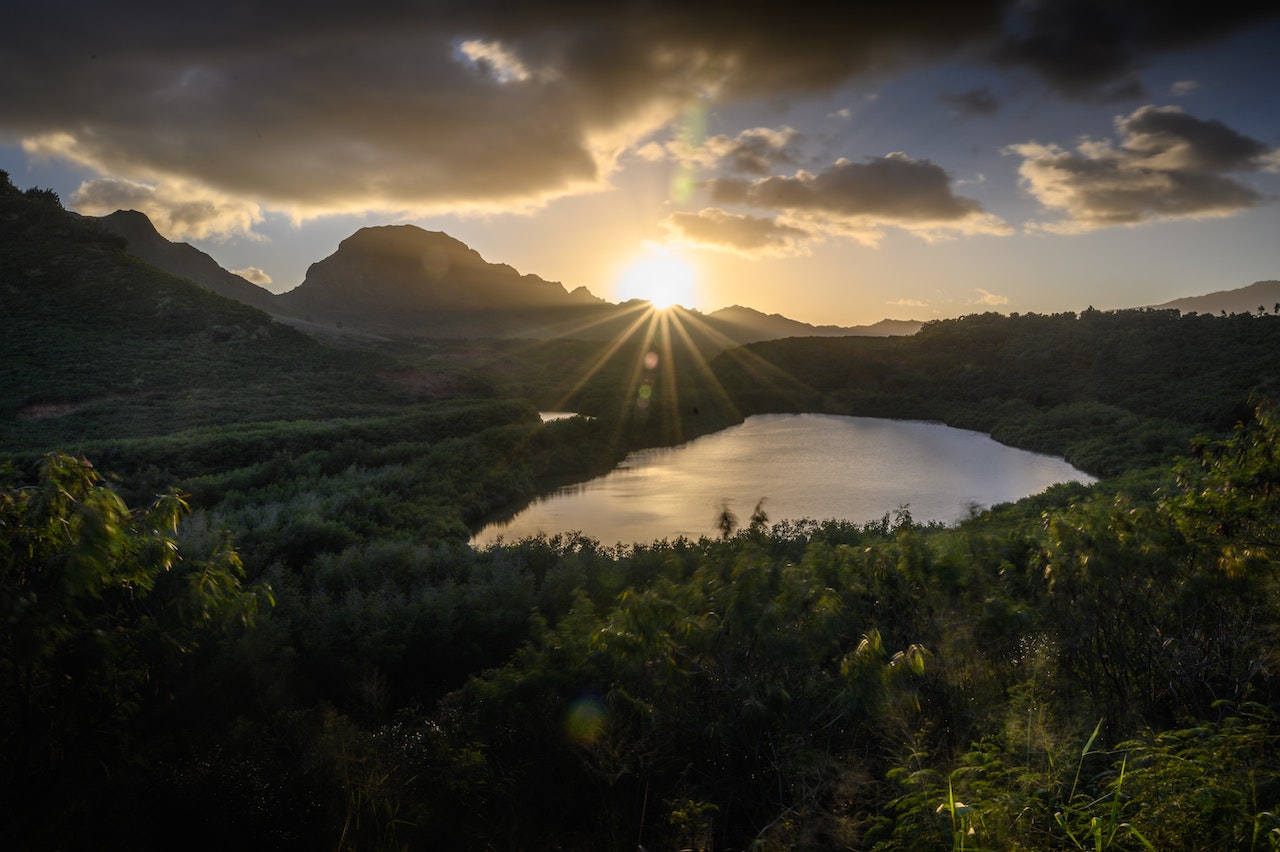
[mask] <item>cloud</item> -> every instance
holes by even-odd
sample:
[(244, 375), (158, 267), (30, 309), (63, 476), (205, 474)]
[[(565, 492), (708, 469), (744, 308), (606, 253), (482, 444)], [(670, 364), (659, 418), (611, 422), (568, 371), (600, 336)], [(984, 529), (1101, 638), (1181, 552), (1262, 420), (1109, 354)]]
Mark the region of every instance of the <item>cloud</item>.
[(929, 307), (929, 303), (925, 301), (914, 299), (903, 298), (886, 302), (886, 304), (898, 307), (917, 307), (922, 308)]
[(1006, 305), (1010, 302), (1007, 297), (995, 294), (981, 288), (975, 288), (975, 291), (981, 295), (976, 301), (977, 304), (981, 304), (993, 307)]
[(978, 234), (1008, 234), (1012, 230), (998, 218), (986, 213), (978, 202), (953, 194), (948, 173), (928, 160), (914, 160), (899, 152), (858, 164), (843, 158), (816, 175), (803, 170), (790, 177), (776, 175), (752, 181), (725, 177), (707, 182), (713, 201), (767, 208), (785, 214), (792, 224), (803, 224), (813, 229), (842, 234), (872, 245), (881, 237), (883, 226), (902, 228), (926, 239), (938, 239), (949, 233)]
[(1170, 95), (1177, 97), (1185, 97), (1190, 95), (1197, 91), (1201, 88), (1201, 84), (1194, 80), (1187, 79), (1174, 82), (1170, 87)]
[(705, 148), (715, 155), (720, 165), (732, 171), (759, 175), (768, 174), (775, 166), (794, 163), (792, 148), (800, 138), (800, 134), (792, 128), (785, 126), (777, 130), (762, 127), (747, 130), (732, 138), (722, 136), (712, 137), (706, 141)]
[(82, 183), (73, 196), (72, 205), (86, 215), (101, 216), (122, 209), (138, 210), (146, 214), (158, 231), (171, 240), (196, 239), (223, 236), (235, 233), (252, 235), (252, 226), (262, 221), (262, 214), (258, 206), (186, 181), (171, 181), (157, 187), (116, 178), (104, 178)]
[[(664, 153), (685, 163), (706, 168), (716, 168), (732, 172), (760, 175), (769, 174), (776, 166), (795, 163), (795, 147), (802, 138), (801, 133), (790, 127), (784, 126), (777, 129), (758, 127), (745, 130), (734, 136), (716, 135), (694, 143), (684, 139), (677, 139), (663, 147)], [(652, 146), (646, 146), (637, 152), (647, 159), (654, 159)]]
[(473, 64), (480, 73), (491, 77), (499, 83), (520, 82), (527, 81), (533, 75), (517, 56), (500, 43), (482, 41), (473, 39), (461, 43), (458, 48), (458, 52)]
[(807, 253), (806, 241), (813, 236), (809, 231), (795, 226), (781, 224), (771, 219), (731, 213), (720, 208), (706, 208), (696, 213), (677, 212), (664, 219), (661, 224), (676, 241), (697, 247), (730, 252), (749, 257), (779, 257)]
[(260, 268), (255, 266), (251, 266), (240, 269), (229, 270), (235, 274), (255, 284), (264, 287), (273, 283), (271, 276), (266, 272)]
[(991, 116), (996, 114), (1001, 106), (1001, 102), (992, 91), (988, 85), (956, 93), (944, 93), (939, 96), (939, 100), (953, 109), (962, 116)]
[(1199, 218), (1231, 215), (1263, 202), (1261, 194), (1227, 175), (1231, 172), (1266, 169), (1278, 154), (1264, 144), (1236, 132), (1219, 121), (1198, 119), (1175, 107), (1145, 106), (1115, 120), (1120, 142), (1117, 146), (1106, 140), (1085, 139), (1072, 151), (1032, 142), (1011, 146), (1005, 152), (1023, 157), (1019, 170), (1021, 186), (1042, 204), (1065, 215), (1064, 221), (1037, 226), (1043, 229), (1060, 232), (1081, 232), (1114, 225), (1129, 225), (1167, 218)]
[(24, 4), (7, 11), (0, 43), (0, 138), (30, 140), (66, 136), (57, 154), (103, 176), (161, 187), (172, 182), (304, 218), (354, 209), (413, 213), (530, 210), (561, 196), (605, 189), (621, 155), (697, 105), (828, 92), (845, 83), (940, 58), (983, 56), (1038, 72), (1060, 91), (1082, 95), (1129, 79), (1144, 55), (1231, 30), (1251, 21), (1249, 4), (1218, 4), (1193, 16), (1152, 0), (1116, 4), (1095, 0), (973, 0), (921, 0), (829, 15), (829, 5), (801, 0), (780, 16), (773, 5), (713, 1), (683, 4), (586, 4), (562, 0), (522, 5), (488, 0), (463, 3), (230, 2), (179, 6), (158, 0), (122, 0), (108, 4)]
[(1066, 97), (1085, 100), (1122, 100), (1142, 97), (1143, 89), (1138, 74), (1152, 55), (1208, 41), (1278, 14), (1274, 4), (1229, 1), (1209, 8), (1198, 5), (1177, 6), (1160, 0), (1133, 0), (1121, 3), (1110, 0), (1038, 0), (1009, 4), (1005, 29), (992, 56), (1000, 65), (1027, 67)]

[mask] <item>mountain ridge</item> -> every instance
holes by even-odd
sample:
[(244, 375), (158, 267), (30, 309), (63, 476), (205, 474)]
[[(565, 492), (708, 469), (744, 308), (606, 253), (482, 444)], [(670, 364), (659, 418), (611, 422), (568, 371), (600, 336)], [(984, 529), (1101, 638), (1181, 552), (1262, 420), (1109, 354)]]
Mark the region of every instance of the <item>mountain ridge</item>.
[[(145, 214), (135, 211), (119, 211), (96, 219), (104, 228), (127, 239), (129, 253), (163, 270), (191, 280), (209, 289), (259, 308), (310, 333), (362, 333), (397, 336), (579, 338), (592, 339), (613, 334), (634, 307), (635, 301), (616, 304), (597, 297), (584, 285), (568, 291), (563, 284), (520, 272), (507, 264), (487, 262), (480, 253), (443, 231), (430, 231), (410, 224), (363, 227), (342, 241), (333, 253), (311, 265), (302, 284), (276, 295), (221, 267), (214, 258), (187, 243), (171, 242), (158, 233)], [(913, 320), (884, 320), (864, 326), (815, 325), (735, 304), (709, 313), (684, 309), (729, 345), (793, 336), (881, 336), (913, 334), (923, 323)]]
[(1221, 290), (1197, 296), (1186, 297), (1151, 306), (1152, 309), (1176, 309), (1183, 313), (1207, 313), (1212, 314), (1257, 313), (1260, 306), (1264, 312), (1280, 313), (1280, 280), (1261, 280), (1240, 288)]
[(133, 210), (118, 210), (105, 216), (93, 217), (104, 229), (125, 239), (130, 254), (167, 272), (192, 281), (211, 291), (275, 314), (280, 312), (274, 294), (238, 275), (223, 268), (214, 258), (187, 243), (170, 241), (158, 232), (146, 214)]
[[(143, 212), (122, 210), (96, 219), (105, 229), (126, 239), (129, 253), (167, 272), (186, 278), (212, 291), (263, 310), (296, 327), (321, 336), (370, 334), (375, 336), (504, 337), (597, 339), (612, 336), (634, 320), (629, 314), (644, 303), (640, 299), (616, 304), (597, 297), (585, 285), (568, 290), (563, 284), (519, 271), (507, 264), (488, 262), (478, 251), (443, 231), (430, 231), (411, 224), (362, 227), (340, 242), (335, 252), (311, 265), (301, 285), (277, 295), (221, 267), (213, 257), (186, 243), (164, 239)], [(681, 308), (720, 342), (704, 344), (711, 349), (791, 337), (899, 336), (914, 334), (925, 324), (921, 321), (886, 319), (865, 326), (816, 325), (736, 304), (708, 312)], [(1147, 307), (1153, 310), (1176, 309), (1183, 313), (1255, 313), (1280, 307), (1280, 280), (1262, 280), (1243, 287), (1176, 299)]]

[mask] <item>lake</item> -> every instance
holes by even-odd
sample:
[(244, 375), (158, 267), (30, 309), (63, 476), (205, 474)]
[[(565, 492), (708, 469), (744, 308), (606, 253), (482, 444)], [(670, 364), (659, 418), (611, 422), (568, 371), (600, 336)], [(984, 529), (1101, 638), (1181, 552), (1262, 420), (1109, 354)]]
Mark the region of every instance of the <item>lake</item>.
[(607, 544), (717, 535), (716, 519), (726, 502), (744, 526), (760, 498), (771, 523), (786, 518), (841, 519), (863, 524), (906, 506), (916, 521), (952, 523), (966, 517), (973, 505), (985, 507), (1035, 494), (1058, 482), (1073, 481), (1088, 483), (1095, 480), (1059, 458), (1007, 447), (981, 433), (931, 423), (815, 414), (751, 416), (745, 422), (676, 447), (651, 449), (632, 453), (611, 473), (581, 484), (565, 487), (534, 502), (508, 521), (490, 524), (472, 539), (480, 547), (502, 538), (509, 542), (534, 534), (578, 531)]

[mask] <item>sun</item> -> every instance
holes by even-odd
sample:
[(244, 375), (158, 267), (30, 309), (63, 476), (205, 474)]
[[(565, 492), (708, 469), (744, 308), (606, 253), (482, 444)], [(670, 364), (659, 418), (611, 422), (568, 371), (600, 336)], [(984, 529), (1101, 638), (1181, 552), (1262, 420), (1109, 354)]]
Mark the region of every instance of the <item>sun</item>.
[(694, 265), (685, 258), (668, 250), (655, 250), (649, 251), (635, 260), (622, 271), (615, 283), (615, 293), (621, 300), (642, 299), (651, 302), (654, 308), (661, 310), (677, 305), (692, 306), (697, 300), (697, 271)]

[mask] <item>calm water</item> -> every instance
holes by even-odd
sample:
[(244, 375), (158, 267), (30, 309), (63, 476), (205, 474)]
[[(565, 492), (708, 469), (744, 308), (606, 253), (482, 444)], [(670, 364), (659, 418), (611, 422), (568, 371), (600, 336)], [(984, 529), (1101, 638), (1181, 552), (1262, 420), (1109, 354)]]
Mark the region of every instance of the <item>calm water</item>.
[(1060, 459), (1003, 446), (984, 434), (929, 423), (813, 414), (752, 416), (743, 423), (678, 447), (633, 452), (610, 474), (539, 499), (508, 522), (491, 524), (472, 540), (478, 547), (502, 538), (511, 541), (540, 532), (580, 531), (607, 544), (717, 535), (715, 521), (725, 501), (744, 526), (761, 497), (771, 522), (786, 518), (843, 519), (863, 524), (906, 505), (915, 520), (953, 522), (965, 516), (973, 503), (985, 507), (1035, 494), (1055, 483), (1067, 481), (1093, 482), (1092, 478)]

